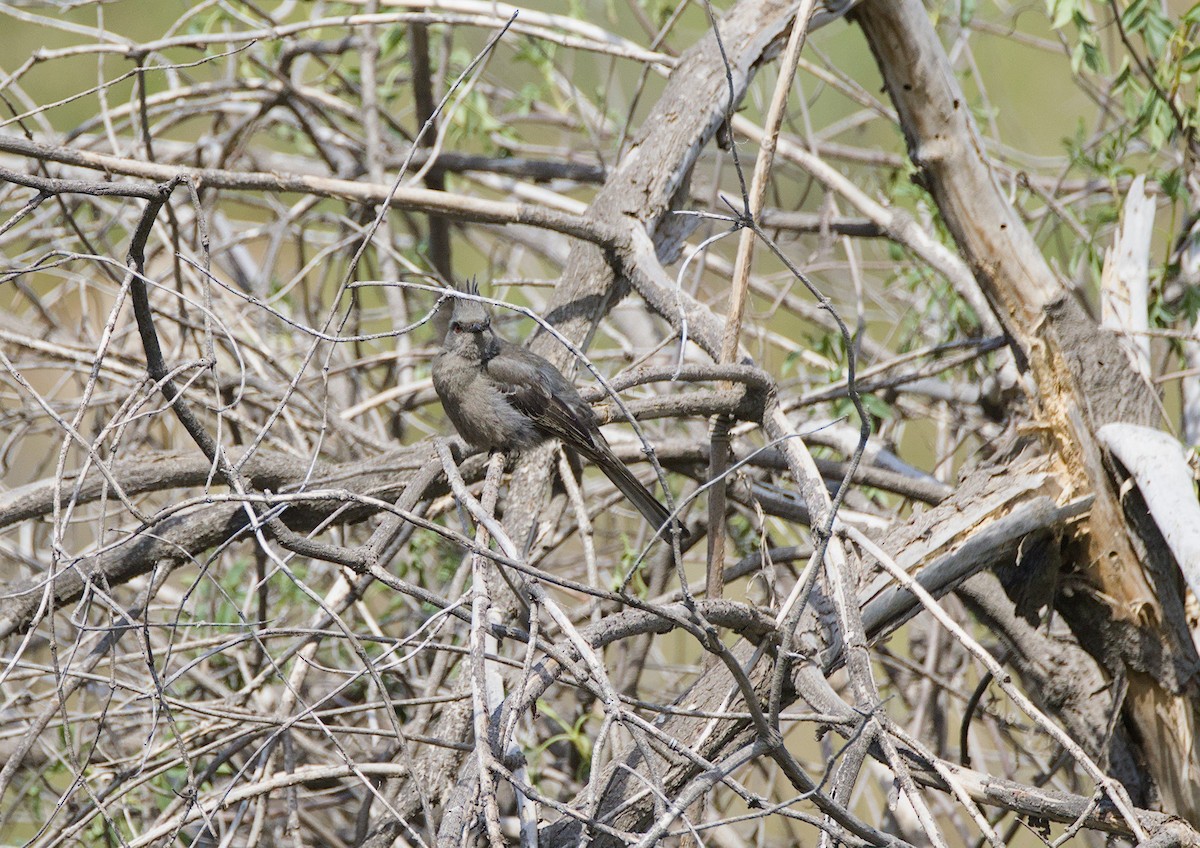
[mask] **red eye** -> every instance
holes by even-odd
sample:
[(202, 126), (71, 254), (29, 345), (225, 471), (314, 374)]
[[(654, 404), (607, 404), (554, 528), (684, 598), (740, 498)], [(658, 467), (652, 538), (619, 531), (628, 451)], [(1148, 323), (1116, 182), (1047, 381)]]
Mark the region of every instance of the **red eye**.
[(454, 324), (452, 327), (453, 332), (457, 334), (462, 332), (462, 326), (459, 324)]

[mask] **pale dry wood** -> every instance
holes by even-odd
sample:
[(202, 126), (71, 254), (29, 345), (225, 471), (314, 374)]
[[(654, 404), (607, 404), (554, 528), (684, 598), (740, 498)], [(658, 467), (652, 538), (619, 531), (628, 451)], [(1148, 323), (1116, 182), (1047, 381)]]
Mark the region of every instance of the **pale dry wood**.
[(1150, 253), (1155, 214), (1155, 200), (1145, 191), (1145, 175), (1139, 174), (1130, 184), (1122, 209), (1120, 227), (1114, 234), (1113, 244), (1105, 251), (1100, 283), (1101, 325), (1119, 335), (1132, 367), (1145, 378), (1150, 378), (1150, 339), (1145, 333), (1148, 323)]
[(1102, 425), (1118, 421), (1153, 426), (1160, 418), (1154, 397), (1111, 334), (1098, 329), (1073, 294), (1060, 286), (1024, 225), (997, 185), (960, 86), (921, 3), (904, 0), (895, 3), (871, 2), (855, 10), (901, 120), (911, 158), (998, 317), (1013, 339), (1022, 364), (1030, 370), (1034, 414), (1058, 463), (1054, 474), (1065, 496), (1093, 495), (1095, 499), (1079, 550), (1099, 591), (1092, 603), (1077, 594), (1073, 604), (1061, 607), (1087, 648), (1115, 674), (1130, 673), (1129, 715), (1136, 726), (1156, 739), (1142, 751), (1170, 809), (1191, 820), (1200, 820), (1200, 793), (1178, 785), (1180, 772), (1200, 776), (1200, 748), (1193, 744), (1200, 722), (1200, 702), (1195, 675), (1180, 670), (1197, 666), (1196, 649), (1186, 628), (1172, 562), (1151, 538), (1143, 543), (1120, 501), (1094, 432)]

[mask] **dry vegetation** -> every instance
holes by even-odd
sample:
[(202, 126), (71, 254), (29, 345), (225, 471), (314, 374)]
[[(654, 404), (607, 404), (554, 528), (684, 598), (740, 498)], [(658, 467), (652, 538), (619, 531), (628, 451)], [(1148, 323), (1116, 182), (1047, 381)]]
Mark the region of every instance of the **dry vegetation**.
[[(489, 0), (143, 3), (0, 3), (0, 771), (0, 844), (63, 845), (875, 845), (1200, 844), (1200, 682), (1186, 585), (1198, 585), (1186, 544), (1148, 518), (1150, 496), (1126, 449), (1179, 422), (1190, 437), (1200, 421), (1185, 368), (1195, 364), (1193, 72), (1196, 22), (1148, 3), (1053, 2), (1022, 15), (1005, 3), (869, 2), (585, 2), (514, 11)], [(664, 482), (694, 541), (663, 545), (595, 471), (577, 481), (554, 446), (517, 458), (473, 456), (450, 432), (428, 378), (450, 283), (475, 275), (497, 307), (499, 331), (558, 363), (596, 404), (616, 450), (644, 480)], [(1016, 149), (991, 93), (1022, 77), (1021, 62), (1040, 62), (1085, 126), (1062, 155)], [(1125, 248), (1106, 264), (1132, 307), (1089, 311), (1123, 203)], [(1183, 518), (1195, 496), (1182, 447), (1167, 436), (1149, 477), (1182, 479)], [(1017, 118), (1030, 124), (1060, 119), (1031, 93)], [(988, 75), (1000, 48), (1013, 77)]]

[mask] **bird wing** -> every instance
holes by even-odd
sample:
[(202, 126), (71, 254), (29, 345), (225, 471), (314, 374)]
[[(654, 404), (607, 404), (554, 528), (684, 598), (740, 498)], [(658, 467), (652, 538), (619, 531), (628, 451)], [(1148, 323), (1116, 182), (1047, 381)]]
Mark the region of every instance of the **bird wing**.
[(516, 410), (531, 419), (539, 429), (588, 454), (599, 451), (602, 437), (596, 427), (594, 414), (575, 389), (551, 363), (541, 357), (515, 345), (505, 343), (499, 353), (486, 362), (485, 371), (496, 387)]
[(669, 512), (613, 453), (598, 428), (594, 414), (569, 381), (547, 360), (521, 347), (503, 341), (497, 353), (486, 361), (484, 369), (492, 383), (516, 410), (530, 419), (541, 432), (558, 438), (568, 447), (578, 451), (594, 463), (633, 504), (663, 539), (669, 539), (669, 527), (678, 525), (681, 540), (687, 540), (690, 535), (682, 522), (671, 520)]

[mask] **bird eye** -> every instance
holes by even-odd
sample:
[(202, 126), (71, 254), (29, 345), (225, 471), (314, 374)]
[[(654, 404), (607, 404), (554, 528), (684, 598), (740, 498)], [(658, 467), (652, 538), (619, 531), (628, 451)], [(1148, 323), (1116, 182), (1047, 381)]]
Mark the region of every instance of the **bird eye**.
[(457, 334), (462, 332), (462, 327), (460, 323), (455, 323), (451, 325), (452, 331)]

